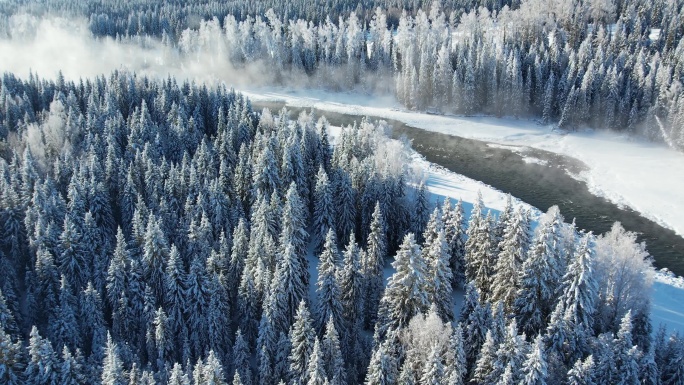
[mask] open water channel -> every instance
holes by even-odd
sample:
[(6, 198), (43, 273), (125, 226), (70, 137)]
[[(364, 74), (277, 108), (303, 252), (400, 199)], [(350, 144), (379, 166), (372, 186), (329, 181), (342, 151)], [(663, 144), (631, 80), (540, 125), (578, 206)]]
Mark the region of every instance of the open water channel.
[[(397, 121), (383, 119), (392, 126), (392, 136), (396, 138), (405, 136), (412, 141), (413, 148), (431, 162), (442, 166), (449, 170), (483, 182), (512, 195), (544, 211), (556, 204), (567, 221), (575, 220), (578, 227), (599, 234), (609, 231), (614, 222), (620, 221), (626, 230), (637, 232), (639, 241), (644, 241), (658, 268), (667, 268), (678, 275), (684, 276), (684, 238), (628, 208), (622, 208), (604, 198), (591, 194), (585, 183), (570, 176), (578, 173), (586, 166), (578, 160), (549, 152), (528, 148), (523, 153), (501, 146), (492, 146), (485, 142), (422, 130)], [(324, 116), (333, 125), (345, 127), (361, 120), (362, 116), (335, 113), (313, 109), (315, 116)], [(257, 110), (268, 106), (275, 115), (285, 104), (276, 102), (251, 102)], [(312, 110), (287, 106), (291, 117), (295, 117), (302, 111)], [(525, 162), (526, 157), (541, 160), (537, 163)], [(380, 120), (371, 116), (370, 120)]]

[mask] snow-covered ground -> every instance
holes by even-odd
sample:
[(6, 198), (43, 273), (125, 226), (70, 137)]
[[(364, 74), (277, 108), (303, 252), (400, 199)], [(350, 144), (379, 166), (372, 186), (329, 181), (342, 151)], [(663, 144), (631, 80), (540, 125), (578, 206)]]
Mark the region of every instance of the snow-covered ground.
[[(542, 126), (531, 120), (507, 118), (444, 116), (404, 111), (392, 96), (377, 97), (358, 93), (336, 93), (317, 90), (297, 90), (270, 88), (243, 88), (239, 89), (254, 100), (285, 102), (292, 107), (314, 107), (321, 110), (347, 114), (366, 115), (400, 121), (417, 128), (520, 148), (531, 147), (575, 158), (587, 164), (587, 170), (578, 175), (572, 175), (586, 182), (591, 192), (622, 206), (628, 207), (684, 237), (684, 216), (680, 215), (684, 208), (684, 155), (662, 145), (650, 143), (613, 132), (599, 131), (574, 132), (570, 133), (554, 130), (552, 126)], [(528, 162), (538, 162), (538, 159), (530, 158)]]
[[(411, 168), (423, 171), (427, 189), (431, 194), (433, 204), (441, 203), (445, 197), (449, 197), (452, 201), (462, 200), (465, 212), (468, 216), (479, 191), (482, 196), (485, 207), (497, 213), (504, 208), (506, 201), (506, 194), (489, 185), (450, 171), (428, 161), (414, 150), (411, 155)], [(652, 323), (655, 331), (663, 324), (669, 332), (677, 331), (684, 332), (684, 278), (675, 276), (665, 270), (656, 273), (652, 289)], [(533, 219), (537, 219), (541, 214), (541, 210), (513, 197), (514, 204), (523, 206), (530, 210)], [(457, 313), (462, 303), (462, 292), (454, 294), (455, 309)], [(310, 257), (310, 273), (315, 277), (317, 259)], [(339, 134), (340, 128), (334, 126), (330, 131), (330, 137), (333, 142)], [(388, 264), (383, 271), (386, 279), (394, 272)], [(312, 284), (311, 298), (315, 298), (315, 288)], [(497, 143), (493, 146), (502, 146)]]

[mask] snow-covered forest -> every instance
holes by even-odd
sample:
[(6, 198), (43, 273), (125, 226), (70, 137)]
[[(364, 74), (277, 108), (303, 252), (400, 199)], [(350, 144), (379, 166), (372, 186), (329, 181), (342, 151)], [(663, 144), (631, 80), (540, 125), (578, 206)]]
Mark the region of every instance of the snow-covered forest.
[[(168, 384), (173, 385), (351, 385), (355, 384), (498, 385), (684, 384), (684, 338), (651, 321), (651, 287), (655, 272), (646, 246), (618, 223), (606, 234), (591, 234), (566, 221), (555, 205), (539, 218), (510, 196), (503, 211), (490, 210), (479, 196), (470, 211), (459, 200), (434, 201), (421, 174), (409, 166), (410, 142), (390, 139), (388, 123), (366, 119), (346, 127), (332, 127), (324, 116), (255, 109), (248, 98), (219, 82), (202, 82), (119, 70), (79, 80), (33, 73), (25, 77), (7, 72), (0, 77), (0, 385)], [(22, 43), (46, 17), (84, 18), (92, 38), (144, 47), (165, 46), (167, 59), (202, 65), (215, 61), (228, 63), (231, 70), (271, 84), (298, 83), (338, 91), (390, 92), (409, 109), (438, 113), (527, 117), (568, 129), (599, 127), (640, 135), (684, 150), (684, 42), (684, 4), (681, 0), (501, 1), (322, 1), (196, 2), (9, 0), (0, 2), (0, 37)]]
[[(305, 115), (291, 121), (286, 113), (254, 112), (248, 100), (233, 91), (117, 73), (83, 82), (23, 80), (7, 75), (2, 78), (3, 97), (23, 107), (16, 111), (29, 124), (9, 125), (2, 154), (2, 239), (0, 315), (0, 378), (4, 384), (223, 384), (325, 384), (419, 384), (508, 383), (539, 384), (682, 383), (684, 344), (681, 337), (654, 331), (649, 319), (649, 289), (653, 273), (648, 252), (618, 225), (600, 237), (579, 232), (552, 208), (533, 230), (528, 211), (512, 204), (495, 216), (478, 201), (468, 218), (458, 201), (431, 207), (424, 188), (404, 165), (405, 144), (387, 139), (384, 124), (365, 121), (342, 130), (331, 147), (326, 119)], [(465, 288), (464, 306), (455, 314), (454, 296)]]
[[(143, 1), (126, 2), (104, 1), (82, 3), (60, 0), (41, 5), (21, 0), (1, 2), (0, 35), (11, 36), (36, 29), (27, 16), (48, 13), (86, 18), (92, 34), (148, 45), (151, 38), (196, 61), (226, 60), (237, 68), (262, 64), (270, 83), (296, 82), (338, 90), (360, 89), (376, 92), (392, 92), (409, 109), (446, 113), (503, 115), (533, 117), (569, 130), (587, 126), (636, 133), (684, 150), (684, 101), (682, 84), (684, 17), (684, 3), (680, 0), (491, 1), (395, 2), (370, 1), (350, 6), (349, 2), (197, 2), (160, 4)], [(9, 121), (23, 118), (15, 115)]]

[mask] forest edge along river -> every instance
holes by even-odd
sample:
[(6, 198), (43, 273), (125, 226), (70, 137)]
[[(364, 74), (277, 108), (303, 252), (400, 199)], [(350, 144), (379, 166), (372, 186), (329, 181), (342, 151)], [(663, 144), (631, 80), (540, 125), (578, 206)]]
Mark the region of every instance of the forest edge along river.
[[(639, 241), (646, 242), (647, 251), (653, 256), (656, 268), (666, 268), (678, 275), (684, 276), (684, 238), (628, 208), (622, 208), (604, 198), (591, 194), (585, 183), (570, 176), (579, 174), (585, 167), (583, 163), (576, 159), (537, 149), (495, 145), (482, 141), (428, 131), (413, 127), (399, 121), (368, 116), (372, 120), (383, 120), (392, 126), (392, 138), (407, 137), (412, 143), (412, 147), (429, 161), (449, 170), (490, 185), (544, 211), (556, 204), (567, 221), (575, 220), (578, 228), (600, 234), (609, 231), (614, 222), (621, 222), (625, 229), (637, 233)], [(251, 101), (254, 109), (269, 108), (274, 114), (285, 106), (293, 118), (303, 111), (312, 112), (317, 116), (324, 116), (334, 126), (345, 126), (360, 122), (365, 116), (338, 113), (308, 108), (291, 107), (282, 102)]]

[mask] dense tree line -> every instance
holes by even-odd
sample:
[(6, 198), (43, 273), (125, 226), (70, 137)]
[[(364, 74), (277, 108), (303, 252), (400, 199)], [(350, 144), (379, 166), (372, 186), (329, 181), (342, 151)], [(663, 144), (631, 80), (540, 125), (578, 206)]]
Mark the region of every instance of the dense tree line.
[(154, 36), (173, 49), (199, 61), (215, 58), (226, 60), (238, 68), (261, 62), (268, 68), (270, 81), (277, 83), (295, 82), (337, 89), (361, 88), (371, 91), (391, 91), (408, 108), (446, 113), (531, 116), (566, 129), (574, 129), (586, 126), (638, 133), (681, 150), (684, 146), (684, 99), (682, 95), (683, 62), (684, 5), (682, 1), (603, 0), (555, 1), (526, 0), (521, 2), (405, 2), (390, 4), (311, 3), (307, 5), (290, 2), (282, 6), (264, 2), (253, 2), (150, 5), (146, 2), (134, 3), (105, 2), (88, 5), (57, 2), (42, 6), (23, 5), (12, 2), (3, 3), (4, 30), (11, 35), (14, 14), (43, 7), (88, 17), (94, 35), (137, 41), (139, 37)]
[[(447, 200), (433, 207), (423, 184), (415, 185), (406, 167), (406, 148), (385, 136), (386, 125), (363, 121), (330, 139), (327, 121), (304, 114), (292, 121), (286, 113), (254, 112), (248, 99), (232, 91), (169, 80), (157, 81), (125, 73), (78, 82), (47, 81), (34, 76), (24, 80), (5, 74), (0, 85), (0, 98), (12, 113), (0, 115), (3, 138), (0, 185), (0, 381), (4, 384), (325, 384), (408, 384), (521, 383), (526, 384), (683, 383), (684, 342), (680, 336), (651, 332), (649, 294), (652, 266), (644, 245), (618, 225), (601, 237), (579, 232), (552, 207), (533, 231), (529, 212), (509, 201), (505, 210), (495, 216), (479, 199), (467, 217), (461, 203)], [(467, 292), (459, 314), (454, 314), (454, 289)]]

